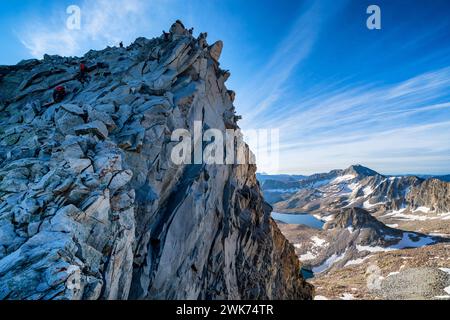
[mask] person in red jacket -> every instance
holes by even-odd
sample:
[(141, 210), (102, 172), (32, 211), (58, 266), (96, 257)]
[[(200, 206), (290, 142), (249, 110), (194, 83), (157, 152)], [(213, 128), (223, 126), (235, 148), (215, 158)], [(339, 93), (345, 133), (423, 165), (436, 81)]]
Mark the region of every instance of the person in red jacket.
[(57, 103), (62, 101), (66, 95), (65, 87), (63, 86), (57, 86), (54, 90), (53, 95), (53, 99), (55, 103)]
[(79, 72), (77, 76), (77, 78), (83, 85), (86, 81), (90, 80), (88, 78), (88, 71), (87, 67), (84, 63), (80, 63), (79, 70)]

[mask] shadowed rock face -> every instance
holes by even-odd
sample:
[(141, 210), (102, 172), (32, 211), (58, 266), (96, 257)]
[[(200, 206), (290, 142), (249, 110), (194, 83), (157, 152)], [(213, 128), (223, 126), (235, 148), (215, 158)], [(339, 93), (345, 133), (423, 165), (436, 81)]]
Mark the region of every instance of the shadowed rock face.
[[(171, 132), (182, 127), (192, 133), (194, 120), (202, 121), (204, 128), (237, 128), (233, 102), (234, 94), (223, 85), (230, 74), (219, 68), (218, 62), (222, 48), (221, 42), (208, 46), (205, 33), (196, 39), (179, 23), (175, 23), (169, 34), (151, 40), (140, 38), (127, 48), (108, 48), (102, 51), (91, 51), (82, 58), (47, 56), (42, 60), (25, 61), (15, 66), (0, 68), (0, 299), (311, 299), (313, 290), (299, 275), (299, 263), (294, 251), (270, 217), (271, 207), (263, 201), (253, 165), (174, 165), (170, 160), (171, 151), (176, 142), (171, 142)], [(67, 95), (61, 103), (51, 104), (52, 90), (58, 85), (65, 85)], [(89, 67), (89, 80), (83, 84), (76, 77), (78, 66), (82, 61)], [(252, 156), (245, 145), (247, 158)]]

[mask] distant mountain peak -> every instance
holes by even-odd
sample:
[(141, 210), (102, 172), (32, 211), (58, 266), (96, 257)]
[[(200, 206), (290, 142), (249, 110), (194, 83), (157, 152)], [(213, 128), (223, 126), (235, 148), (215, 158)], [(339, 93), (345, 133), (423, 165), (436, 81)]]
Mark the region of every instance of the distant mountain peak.
[(367, 167), (363, 166), (359, 164), (355, 164), (344, 170), (344, 174), (355, 174), (361, 176), (371, 176), (380, 175), (379, 173)]
[(351, 227), (357, 229), (371, 227), (375, 229), (380, 229), (383, 225), (382, 223), (372, 216), (371, 216), (369, 212), (361, 208), (353, 207), (355, 208), (349, 208), (345, 209), (330, 222), (328, 223), (327, 228), (336, 228), (336, 227), (340, 228), (344, 228)]

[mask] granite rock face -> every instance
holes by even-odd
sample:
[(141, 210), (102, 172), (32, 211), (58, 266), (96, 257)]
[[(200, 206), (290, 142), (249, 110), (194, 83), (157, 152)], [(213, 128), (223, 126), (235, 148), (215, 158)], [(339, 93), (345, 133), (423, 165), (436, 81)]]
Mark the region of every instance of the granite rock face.
[[(314, 289), (301, 278), (299, 262), (294, 251), (270, 217), (271, 208), (263, 199), (255, 174), (256, 165), (174, 164), (170, 158), (172, 149), (178, 142), (171, 139), (173, 131), (181, 128), (193, 133), (195, 121), (200, 121), (204, 129), (216, 128), (222, 131), (238, 128), (233, 103), (234, 93), (224, 87), (230, 73), (220, 69), (218, 62), (223, 46), (221, 42), (208, 46), (205, 33), (196, 38), (177, 21), (168, 33), (151, 40), (140, 38), (128, 47), (91, 51), (82, 58), (68, 58), (46, 55), (43, 60), (24, 61), (15, 66), (0, 67), (0, 299), (311, 299)], [(59, 85), (65, 86), (67, 94), (62, 102), (52, 103), (53, 88)], [(83, 60), (90, 70), (87, 81), (79, 81), (78, 66)], [(238, 134), (235, 143), (243, 146), (247, 160), (252, 155)]]

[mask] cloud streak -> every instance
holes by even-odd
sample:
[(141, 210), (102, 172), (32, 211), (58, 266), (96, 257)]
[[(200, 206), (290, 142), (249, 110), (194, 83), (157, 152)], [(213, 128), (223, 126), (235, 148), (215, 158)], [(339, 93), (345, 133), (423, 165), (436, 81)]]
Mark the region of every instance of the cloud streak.
[(448, 171), (450, 160), (450, 93), (450, 67), (422, 74), (407, 80), (387, 86), (360, 86), (350, 87), (332, 92), (319, 94), (319, 89), (299, 101), (284, 115), (271, 117), (262, 122), (260, 126), (280, 128), (281, 142), (280, 148), (281, 158), (286, 159), (282, 172), (311, 173), (315, 170), (323, 171), (338, 167), (345, 167), (353, 163), (364, 163), (386, 172), (401, 173), (409, 169), (415, 172), (444, 173)]
[[(241, 88), (238, 103), (242, 111), (245, 115), (243, 122), (244, 127), (248, 124), (254, 123), (257, 118), (276, 104), (285, 91), (285, 83), (292, 75), (294, 71), (310, 54), (319, 35), (321, 25), (326, 20), (332, 16), (334, 11), (344, 5), (345, 1), (338, 5), (329, 3), (325, 1), (310, 2), (306, 8), (302, 8), (302, 12), (286, 35), (281, 41), (274, 54), (264, 68), (248, 81), (251, 85)], [(327, 13), (326, 8), (331, 9)]]
[(102, 48), (107, 45), (116, 45), (121, 41), (131, 41), (146, 30), (150, 31), (151, 24), (160, 13), (161, 1), (119, 0), (98, 0), (94, 1), (84, 1), (79, 5), (81, 9), (81, 30), (70, 30), (66, 28), (66, 20), (69, 16), (66, 12), (66, 8), (59, 7), (45, 20), (30, 17), (17, 33), (22, 43), (34, 57), (41, 58), (45, 53), (69, 56), (82, 54), (92, 48)]

